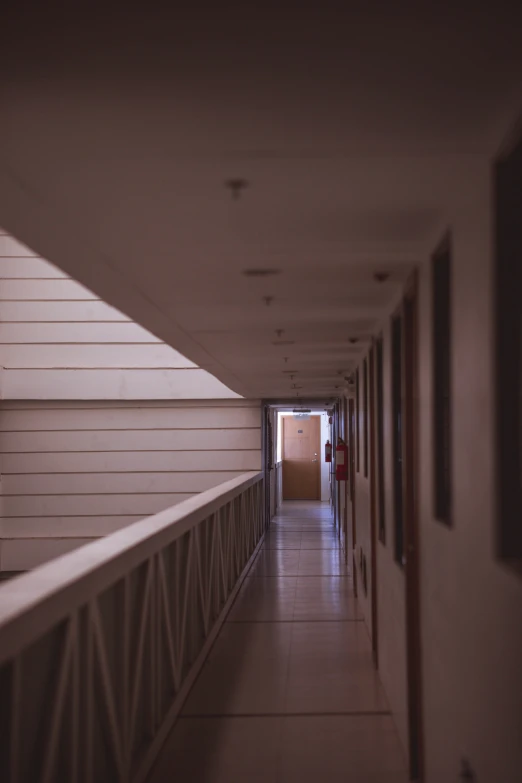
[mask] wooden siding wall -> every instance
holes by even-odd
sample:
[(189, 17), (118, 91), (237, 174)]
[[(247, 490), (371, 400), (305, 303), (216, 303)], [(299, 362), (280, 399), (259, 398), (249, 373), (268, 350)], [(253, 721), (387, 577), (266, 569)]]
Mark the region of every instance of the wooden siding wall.
[(236, 393), (117, 310), (99, 299), (91, 292), (0, 230), (0, 394), (3, 399), (193, 399), (239, 398)]
[(260, 406), (255, 401), (111, 402), (3, 402), (0, 409), (0, 457), (2, 517), (0, 521), (0, 569), (17, 570), (31, 567), (92, 538), (105, 535), (245, 472), (261, 469), (260, 434)]
[(25, 570), (93, 539), (102, 536), (245, 472), (261, 468), (260, 402), (245, 400), (67, 276), (5, 234), (0, 235), (0, 403), (0, 571)]

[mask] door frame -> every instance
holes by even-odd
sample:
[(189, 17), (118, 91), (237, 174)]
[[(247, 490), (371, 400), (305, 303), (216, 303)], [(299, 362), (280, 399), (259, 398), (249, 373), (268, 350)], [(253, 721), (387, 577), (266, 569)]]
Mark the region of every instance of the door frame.
[(269, 404), (263, 401), (261, 405), (261, 455), (264, 487), (263, 488), (263, 497), (264, 507), (263, 511), (264, 521), (264, 527), (267, 531), (271, 521), (271, 472), (273, 468), (272, 451), (273, 435), (270, 414), (271, 409)]
[(348, 409), (349, 403), (347, 397), (343, 397), (343, 404), (344, 439), (348, 447), (348, 473), (347, 480), (343, 483), (345, 484), (344, 501), (343, 529), (345, 556), (345, 563), (349, 564), (349, 546), (350, 540), (348, 534), (348, 513), (350, 498), (351, 466), (351, 460), (350, 453), (351, 445), (349, 439), (349, 420)]
[(350, 490), (349, 494), (351, 503), (352, 541), (352, 564), (354, 593), (357, 597), (357, 586), (356, 549), (356, 473), (355, 464), (356, 456), (355, 452), (356, 446), (356, 411), (355, 400), (352, 395), (348, 401), (348, 428), (349, 450), (349, 480)]
[[(341, 481), (336, 480), (337, 492), (337, 526), (338, 540), (342, 543), (342, 506), (341, 499), (342, 495), (341, 488)], [(336, 406), (337, 428), (337, 439), (343, 438), (342, 415), (342, 411), (340, 402), (338, 399)]]
[(338, 406), (336, 402), (333, 408), (332, 423), (332, 461), (331, 465), (332, 489), (331, 494), (334, 519), (334, 528), (337, 528), (338, 522), (338, 510), (339, 506), (338, 487), (338, 483), (335, 478), (336, 472), (336, 466), (337, 454), (336, 447), (339, 430)]
[(375, 375), (375, 367), (376, 353), (375, 346), (372, 342), (368, 358), (369, 366), (369, 442), (370, 446), (369, 463), (370, 503), (371, 560), (371, 607), (372, 629), (372, 649), (374, 664), (378, 668), (378, 617), (377, 592), (377, 486), (376, 459), (377, 455), (376, 432), (376, 411), (377, 407)]
[(418, 306), (418, 275), (416, 270), (408, 281), (401, 306), (403, 329), (403, 475), (404, 528), (403, 533), (403, 549), (405, 557), (406, 647), (408, 701), (409, 749), (410, 778), (421, 782), (424, 778), (424, 754), (423, 731), (420, 591), (420, 561), (418, 500), (419, 428)]

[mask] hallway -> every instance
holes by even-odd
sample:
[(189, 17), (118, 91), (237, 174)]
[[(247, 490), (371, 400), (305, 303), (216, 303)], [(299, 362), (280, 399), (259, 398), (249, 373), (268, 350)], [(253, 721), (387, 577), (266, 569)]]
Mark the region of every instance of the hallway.
[(324, 503), (285, 503), (281, 514), (274, 519), (260, 550), (178, 720), (150, 776), (151, 783), (174, 780), (219, 783), (259, 781), (288, 783), (327, 780), (331, 783), (354, 781), (358, 783), (404, 783), (407, 779), (405, 759), (396, 734), (385, 695), (372, 662), (370, 639), (354, 598), (350, 575), (340, 549), (329, 506)]

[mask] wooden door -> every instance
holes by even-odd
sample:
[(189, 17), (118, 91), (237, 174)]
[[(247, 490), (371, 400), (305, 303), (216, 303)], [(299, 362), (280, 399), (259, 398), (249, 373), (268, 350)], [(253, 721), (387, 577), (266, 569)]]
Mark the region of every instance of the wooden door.
[(496, 525), (496, 542), (498, 555), (518, 570), (522, 559), (522, 315), (521, 310), (522, 290), (522, 134), (517, 127), (517, 135), (495, 165), (495, 212), (496, 362), (496, 446), (495, 461), (497, 492)]
[(333, 414), (332, 437), (332, 462), (331, 466), (332, 476), (332, 493), (334, 517), (334, 525), (337, 526), (338, 504), (338, 498), (337, 483), (335, 479), (337, 455), (335, 445), (336, 445), (339, 433), (338, 408), (334, 406)]
[(271, 410), (268, 405), (264, 405), (262, 417), (262, 460), (264, 476), (264, 507), (265, 529), (270, 525), (273, 500), (271, 496), (271, 472), (274, 468), (273, 461), (273, 433), (271, 416), (272, 416)]
[(351, 469), (351, 445), (349, 437), (348, 399), (345, 396), (343, 405), (344, 439), (348, 447), (348, 480), (344, 482), (344, 508), (343, 525), (344, 533), (345, 561), (347, 565), (349, 561), (349, 550), (350, 536), (348, 528), (348, 519), (350, 511), (350, 495)]
[(377, 595), (377, 493), (376, 466), (376, 421), (375, 368), (375, 351), (372, 345), (369, 356), (369, 441), (370, 451), (369, 468), (370, 490), (370, 513), (371, 535), (371, 605), (372, 627), (372, 649), (375, 666), (378, 667), (378, 618)]
[(413, 275), (402, 306), (403, 334), (403, 418), (404, 422), (403, 441), (403, 499), (404, 525), (403, 560), (405, 571), (408, 688), (408, 709), (410, 748), (410, 776), (412, 780), (423, 781), (423, 719), (422, 702), (420, 593), (418, 509), (417, 505), (418, 487), (418, 360), (417, 331), (418, 327), (417, 308), (417, 276)]
[(320, 416), (312, 416), (307, 419), (289, 417), (283, 417), (283, 447), (282, 451), (283, 463), (283, 500), (320, 500), (320, 466), (321, 462), (320, 447)]
[(355, 464), (356, 444), (356, 409), (354, 397), (350, 397), (348, 404), (348, 435), (349, 457), (349, 494), (351, 505), (351, 538), (352, 566), (354, 585), (354, 592), (357, 596), (357, 574), (355, 548), (356, 546), (356, 497), (355, 480), (356, 468)]

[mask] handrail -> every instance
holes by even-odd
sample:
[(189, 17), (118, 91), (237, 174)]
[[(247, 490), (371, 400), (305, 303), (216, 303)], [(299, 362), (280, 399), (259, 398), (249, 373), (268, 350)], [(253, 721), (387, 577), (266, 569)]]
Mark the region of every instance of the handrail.
[(129, 525), (114, 533), (85, 545), (15, 578), (0, 587), (0, 665), (55, 624), (66, 612), (66, 604), (82, 605), (90, 596), (93, 588), (99, 593), (157, 550), (174, 541), (226, 503), (260, 479), (263, 473), (249, 472), (149, 517)]
[[(69, 767), (69, 780), (101, 783), (105, 779), (122, 783), (143, 781), (175, 717), (238, 588), (242, 574), (259, 546), (264, 530), (263, 473), (250, 472), (47, 563), (0, 586), (0, 722), (10, 728), (0, 739), (0, 778), (13, 783), (61, 781), (64, 763)], [(94, 727), (105, 725), (108, 739), (99, 738)], [(70, 725), (63, 731), (64, 710), (70, 710)], [(34, 718), (35, 703), (41, 705), (37, 722)], [(45, 694), (44, 701), (35, 699), (35, 693)]]

